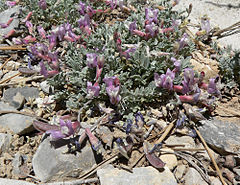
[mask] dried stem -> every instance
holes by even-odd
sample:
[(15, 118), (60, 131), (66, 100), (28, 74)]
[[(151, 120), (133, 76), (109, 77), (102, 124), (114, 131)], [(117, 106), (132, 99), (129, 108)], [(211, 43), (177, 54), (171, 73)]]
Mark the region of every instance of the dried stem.
[(87, 172), (78, 178), (80, 178), (80, 180), (82, 180), (92, 175), (93, 174), (102, 167), (113, 162), (114, 161), (118, 158), (118, 153), (113, 155), (112, 156), (98, 164), (91, 169)]
[(172, 129), (174, 126), (174, 122), (175, 124), (176, 119), (170, 123), (167, 127), (165, 131), (162, 135), (155, 143), (155, 144), (159, 144), (162, 143), (162, 142), (166, 137)]
[(0, 70), (2, 70), (5, 65), (13, 58), (11, 57), (9, 58), (1, 65)]
[(21, 73), (19, 71), (18, 73), (12, 76), (8, 77), (8, 78), (1, 81), (0, 80), (0, 84), (2, 84), (10, 80), (15, 77), (20, 75)]
[(97, 178), (88, 178), (90, 179), (79, 180), (65, 181), (61, 182), (47, 183), (47, 185), (60, 185), (64, 184), (65, 185), (72, 185), (87, 184), (91, 184), (96, 183), (100, 180)]
[(43, 76), (37, 76), (33, 77), (27, 78), (23, 80), (20, 80), (17, 82), (5, 84), (0, 84), (0, 87), (4, 87), (14, 85), (16, 85), (22, 82), (27, 82), (35, 80), (43, 79), (45, 77)]
[(14, 46), (2, 46), (1, 45), (0, 50), (27, 50), (27, 48), (20, 47)]
[(197, 128), (195, 126), (194, 128), (195, 130), (200, 139), (204, 146), (209, 156), (212, 161), (217, 172), (221, 181), (223, 184), (223, 185), (227, 185), (224, 180), (221, 172), (211, 152), (208, 146), (207, 145), (207, 144), (204, 139), (201, 135)]

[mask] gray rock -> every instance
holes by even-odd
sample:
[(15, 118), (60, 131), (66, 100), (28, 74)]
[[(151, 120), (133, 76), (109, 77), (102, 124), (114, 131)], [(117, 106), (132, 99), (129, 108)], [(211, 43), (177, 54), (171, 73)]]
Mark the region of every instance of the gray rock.
[(20, 6), (15, 6), (12, 8), (10, 8), (0, 13), (0, 23), (7, 23), (7, 22), (10, 18), (10, 16), (11, 18), (13, 14), (14, 16), (15, 17), (10, 25), (6, 28), (2, 29), (0, 27), (0, 35), (4, 35), (8, 33), (9, 31), (13, 29), (18, 28), (19, 24), (19, 19), (17, 18), (20, 12)]
[(208, 185), (208, 183), (204, 181), (202, 177), (201, 176), (198, 171), (193, 168), (189, 168), (189, 169), (185, 176), (184, 175), (185, 183), (183, 184), (190, 185)]
[[(188, 7), (190, 3), (193, 5), (192, 11), (189, 17), (191, 21), (191, 23), (195, 24), (200, 23), (200, 17), (206, 14), (207, 14), (210, 19), (210, 24), (212, 28), (219, 26), (221, 30), (232, 25), (240, 21), (239, 2), (240, 1), (232, 0), (203, 0), (198, 1), (188, 0), (180, 0), (179, 5), (175, 6), (174, 9), (180, 10), (184, 10)], [(224, 45), (231, 45), (235, 49), (240, 49), (240, 33), (236, 34), (234, 34), (230, 36), (226, 37), (220, 39), (219, 42)], [(229, 16), (224, 16), (224, 15), (228, 15)]]
[(68, 149), (67, 145), (62, 146), (58, 148), (54, 148), (51, 144), (50, 142), (50, 138), (48, 137), (41, 143), (33, 157), (32, 163), (34, 172), (37, 178), (44, 182), (58, 180), (56, 181), (64, 180), (65, 176), (71, 177), (69, 176), (75, 177), (85, 172), (91, 168), (92, 166), (96, 164), (96, 163), (93, 152), (90, 145), (88, 143), (82, 150), (82, 151), (77, 153), (76, 155), (72, 154), (64, 154)]
[(194, 148), (195, 146), (195, 142), (193, 138), (189, 136), (184, 136), (180, 137), (174, 136), (170, 136), (165, 142), (166, 144), (175, 145), (185, 145), (186, 148)]
[[(32, 125), (34, 118), (29, 116), (18, 114), (10, 113), (8, 114), (0, 115), (0, 126), (9, 128), (11, 130), (16, 134), (22, 135), (23, 134), (33, 131), (34, 129)], [(0, 102), (0, 110), (4, 111), (5, 110), (17, 110), (10, 106), (9, 105), (2, 102)]]
[(27, 166), (26, 162), (28, 157), (26, 156), (28, 155), (23, 155), (18, 152), (17, 154), (16, 152), (14, 159), (12, 161), (13, 171), (12, 169), (12, 174), (17, 177), (22, 178), (26, 178), (27, 176), (30, 172), (30, 171), (27, 167)]
[(48, 81), (44, 81), (40, 83), (40, 87), (42, 91), (48, 94), (50, 94), (54, 92), (54, 87), (52, 87), (46, 82)]
[(21, 95), (18, 91), (17, 94), (14, 96), (10, 105), (11, 105), (17, 109), (20, 109), (23, 105), (25, 99), (23, 95), (22, 97), (22, 93)]
[(11, 142), (12, 135), (3, 133), (0, 133), (0, 154), (6, 152), (7, 150), (10, 145), (10, 140)]
[(35, 185), (34, 183), (26, 182), (28, 181), (18, 180), (8, 179), (4, 178), (0, 178), (0, 185)]
[(221, 180), (220, 182), (219, 178), (211, 176), (210, 178), (211, 184), (212, 185), (222, 185)]
[(26, 99), (33, 98), (31, 99), (38, 98), (39, 96), (39, 90), (37, 88), (33, 87), (23, 87), (19, 88), (10, 88), (4, 91), (3, 96), (3, 100), (9, 102), (9, 103), (13, 101), (13, 97), (16, 96), (17, 93), (19, 93)]
[(235, 123), (228, 122), (224, 122), (216, 119), (214, 120), (200, 121), (203, 125), (199, 127), (199, 130), (205, 141), (221, 154), (234, 153), (239, 153), (240, 151), (240, 125), (239, 125)]
[(100, 179), (100, 184), (103, 185), (121, 185), (125, 184), (138, 185), (177, 185), (176, 178), (175, 180), (174, 176), (170, 170), (166, 167), (165, 166), (164, 171), (159, 172), (158, 170), (150, 166), (147, 167), (133, 168), (133, 173), (128, 172), (124, 170), (120, 170), (115, 168), (108, 168), (98, 169), (97, 174)]

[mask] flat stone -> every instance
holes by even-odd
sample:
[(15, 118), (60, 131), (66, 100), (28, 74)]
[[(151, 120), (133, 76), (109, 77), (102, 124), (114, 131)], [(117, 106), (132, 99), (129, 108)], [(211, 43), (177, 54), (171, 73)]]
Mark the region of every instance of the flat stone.
[[(177, 145), (185, 145), (185, 148), (194, 148), (195, 146), (195, 142), (193, 138), (189, 136), (184, 136), (180, 137), (174, 136), (170, 136), (165, 142), (166, 144)], [(182, 149), (182, 146), (181, 147)]]
[(239, 153), (240, 151), (240, 125), (235, 123), (228, 122), (224, 122), (220, 120), (215, 119), (213, 120), (204, 120), (200, 122), (204, 125), (199, 127), (199, 130), (206, 142), (216, 150), (222, 154), (233, 153)]
[(34, 99), (38, 97), (39, 97), (39, 90), (37, 88), (31, 87), (29, 87), (25, 86), (27, 87), (15, 88), (10, 88), (4, 91), (3, 96), (3, 100), (11, 104), (13, 102), (13, 98), (18, 94), (16, 93), (20, 93), (25, 99), (29, 99), (30, 98)]
[[(60, 181), (67, 177), (65, 176), (72, 177), (76, 177), (82, 174), (91, 168), (96, 163), (93, 152), (90, 145), (88, 143), (79, 153), (78, 151), (76, 155), (72, 154), (65, 154), (65, 152), (69, 150), (66, 144), (58, 148), (54, 148), (50, 142), (50, 137), (47, 137), (40, 145), (37, 150), (32, 159), (33, 169), (36, 177), (43, 182), (52, 181), (56, 180)], [(67, 140), (64, 141), (67, 142)]]
[(0, 178), (0, 185), (35, 185), (34, 183), (26, 182), (28, 181), (18, 180), (8, 179), (4, 178)]
[[(172, 154), (167, 154), (169, 153), (165, 154), (164, 153), (162, 154), (161, 154), (160, 158), (165, 164), (166, 162), (166, 166), (171, 170), (173, 170), (177, 165), (177, 159), (176, 155)], [(169, 149), (162, 149), (162, 151), (169, 152), (174, 152), (173, 150)]]
[(208, 183), (204, 181), (202, 177), (201, 176), (198, 171), (193, 168), (189, 168), (189, 169), (184, 177), (185, 181), (185, 183), (183, 184), (190, 185), (208, 185)]
[[(7, 22), (11, 17), (12, 15), (16, 15), (13, 17), (18, 17), (18, 16), (20, 12), (20, 8), (21, 10), (20, 6), (15, 6), (13, 7), (8, 9), (0, 13), (0, 23), (7, 23)], [(14, 18), (11, 24), (6, 28), (2, 29), (0, 27), (0, 35), (2, 35), (2, 36), (6, 34), (11, 30), (17, 28), (18, 28), (19, 24), (19, 20), (18, 18)]]
[[(191, 23), (196, 24), (200, 23), (200, 17), (206, 14), (210, 19), (210, 24), (211, 28), (218, 27), (222, 29), (226, 28), (240, 21), (239, 2), (240, 1), (232, 0), (210, 0), (212, 1), (202, 0), (197, 1), (189, 0), (180, 0), (178, 5), (174, 7), (174, 9), (179, 10), (184, 10), (190, 5), (188, 4), (192, 4), (192, 11), (189, 17), (191, 21)], [(240, 49), (240, 33), (236, 34), (235, 34), (219, 39), (220, 44), (225, 45), (232, 45), (233, 49)], [(223, 15), (228, 15), (226, 16)], [(192, 30), (195, 31), (197, 30)]]
[(0, 133), (0, 154), (6, 152), (8, 149), (10, 145), (10, 143), (12, 136), (11, 134)]
[(172, 173), (168, 168), (169, 167), (164, 167), (164, 170), (160, 172), (156, 169), (150, 166), (147, 167), (133, 168), (133, 173), (128, 172), (125, 170), (121, 170), (114, 168), (111, 169), (107, 168), (100, 169), (96, 172), (100, 180), (100, 184), (103, 185), (121, 185), (125, 184), (138, 185), (177, 185), (176, 179)]
[(212, 185), (222, 185), (221, 180), (220, 182), (219, 178), (211, 176), (210, 178), (211, 184)]
[(17, 92), (17, 93), (13, 98), (10, 104), (12, 106), (16, 108), (16, 109), (20, 109), (23, 105), (25, 99), (23, 95), (21, 93)]
[[(34, 130), (33, 126), (32, 125), (34, 118), (29, 116), (19, 114), (9, 113), (10, 114), (5, 114), (0, 116), (0, 126), (7, 128), (8, 128), (16, 134), (18, 134), (20, 135), (28, 133)], [(1, 102), (0, 103), (0, 110), (2, 111), (7, 110), (5, 111), (16, 110), (15, 108), (5, 103)]]

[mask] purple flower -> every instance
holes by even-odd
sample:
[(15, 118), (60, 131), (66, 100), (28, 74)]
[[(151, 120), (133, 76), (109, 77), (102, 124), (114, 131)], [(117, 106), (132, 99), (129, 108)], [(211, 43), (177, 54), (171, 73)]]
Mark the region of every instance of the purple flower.
[(158, 24), (158, 16), (159, 10), (157, 9), (154, 10), (149, 8), (146, 8), (145, 11), (145, 15), (146, 19), (148, 22), (148, 24), (153, 22), (157, 24)]
[(87, 135), (91, 144), (93, 149), (96, 151), (98, 150), (101, 144), (101, 143), (97, 137), (96, 139), (96, 135), (95, 137), (89, 128), (85, 128), (85, 132)]
[(96, 82), (93, 86), (91, 82), (87, 82), (87, 91), (88, 95), (87, 96), (88, 98), (92, 98), (93, 96), (97, 97), (98, 96), (100, 91), (100, 87), (98, 83)]
[(115, 0), (110, 0), (110, 6), (112, 10), (116, 8), (117, 4), (117, 0), (114, 1), (116, 2), (112, 2)]
[(59, 41), (62, 41), (66, 33), (67, 29), (65, 28), (70, 27), (66, 25), (68, 24), (64, 24), (56, 28), (52, 31), (52, 35), (55, 35), (56, 39), (57, 37)]
[(87, 59), (87, 64), (89, 68), (92, 68), (97, 67), (97, 57), (98, 57), (96, 53), (88, 53), (87, 55), (86, 53)]
[(155, 83), (157, 87), (161, 87), (171, 90), (173, 89), (173, 81), (175, 77), (175, 73), (173, 72), (168, 68), (166, 74), (162, 74), (161, 76), (156, 73), (155, 72), (154, 77)]
[(122, 53), (125, 55), (126, 59), (130, 58), (130, 54), (128, 53), (134, 53), (136, 50), (136, 48), (130, 48), (128, 49), (124, 52)]
[(213, 78), (209, 79), (208, 89), (207, 90), (209, 94), (213, 94), (220, 95), (220, 92), (217, 87), (217, 84), (220, 78), (219, 77), (218, 75), (216, 78)]
[(146, 25), (145, 28), (145, 32), (150, 34), (152, 38), (153, 37), (156, 36), (158, 33), (158, 27), (156, 25), (156, 23), (155, 25), (152, 21), (152, 23)]
[(81, 15), (85, 15), (85, 4), (81, 1), (79, 1), (79, 8), (78, 9)]
[(42, 61), (39, 63), (40, 67), (40, 75), (41, 73), (44, 77), (48, 77), (48, 72), (45, 65), (43, 61)]
[(55, 34), (50, 34), (52, 35), (48, 36), (49, 44), (49, 50), (52, 50), (57, 44), (57, 38)]
[(90, 20), (91, 22), (90, 18), (88, 14), (85, 14), (84, 18), (82, 18), (78, 20), (79, 27), (86, 27), (86, 26), (90, 27)]
[(164, 74), (161, 75), (161, 77), (158, 73), (154, 73), (154, 79), (156, 87), (162, 87), (163, 82), (163, 78)]
[(186, 68), (184, 71), (184, 80), (182, 81), (183, 87), (183, 92), (181, 93), (185, 94), (190, 91), (192, 91), (193, 87), (193, 86), (195, 83), (194, 77), (194, 73), (193, 69), (189, 68)]
[(38, 4), (39, 6), (42, 10), (46, 10), (47, 9), (47, 5), (46, 0), (39, 0)]
[(129, 29), (129, 30), (132, 34), (133, 30), (136, 30), (137, 26), (136, 28), (136, 21), (135, 21), (131, 23), (130, 22)]
[(74, 134), (74, 129), (71, 121), (69, 120), (68, 120), (65, 122), (64, 120), (60, 119), (60, 129), (56, 130), (49, 130), (45, 132), (48, 134), (50, 134), (52, 139), (55, 140), (61, 139), (67, 137), (68, 137)]
[(47, 38), (46, 37), (46, 33), (43, 27), (42, 26), (38, 26), (37, 28), (38, 32), (43, 39)]
[(199, 89), (198, 85), (195, 91), (195, 94), (193, 94), (193, 99), (195, 103), (197, 103), (199, 99), (201, 92), (200, 87)]
[(208, 18), (204, 16), (204, 17), (201, 18), (201, 30), (205, 30), (207, 34), (210, 32), (210, 23), (209, 18)]
[(87, 14), (90, 16), (88, 17), (92, 17), (96, 12), (91, 6), (87, 6)]
[(179, 42), (179, 46), (178, 50), (182, 50), (187, 44), (188, 37), (187, 33), (184, 33), (182, 38), (181, 38)]
[(174, 61), (174, 65), (175, 67), (174, 72), (179, 72), (181, 67), (181, 61), (176, 59), (175, 57), (171, 57), (171, 59), (170, 59), (173, 63)]
[(3, 28), (7, 28), (9, 25), (5, 23), (0, 23), (0, 27)]
[(118, 0), (118, 4), (121, 10), (123, 10), (123, 6), (124, 4), (123, 0)]
[(114, 76), (112, 77), (108, 77), (103, 79), (103, 80), (105, 83), (107, 87), (112, 86), (119, 86), (120, 85), (120, 81), (119, 81), (118, 77)]
[(135, 120), (136, 124), (138, 127), (138, 128), (142, 128), (143, 127), (145, 123), (143, 115), (139, 112), (137, 112), (135, 116)]
[(25, 24), (26, 25), (28, 29), (30, 34), (32, 34), (33, 30), (33, 25), (30, 21), (26, 21)]
[(16, 5), (16, 2), (14, 1), (6, 1), (6, 5), (10, 7), (12, 7)]
[(18, 38), (14, 38), (11, 40), (15, 43), (14, 44), (18, 45), (23, 44), (22, 40)]
[(118, 77), (113, 76), (115, 77), (104, 78), (103, 80), (105, 83), (107, 87), (106, 88), (107, 93), (110, 99), (110, 101), (112, 104), (116, 104), (121, 100), (120, 91), (120, 82), (118, 78)]
[(182, 127), (183, 124), (187, 118), (185, 114), (184, 113), (180, 111), (180, 114), (178, 119), (176, 123), (176, 128), (178, 128)]
[(110, 98), (110, 101), (113, 105), (118, 103), (121, 99), (121, 96), (119, 95), (120, 93), (120, 86), (115, 87), (113, 86), (108, 86), (110, 87), (106, 87), (106, 89), (107, 93)]
[(173, 81), (175, 77), (175, 73), (173, 72), (168, 68), (163, 82), (163, 88), (165, 88), (171, 90), (173, 89)]

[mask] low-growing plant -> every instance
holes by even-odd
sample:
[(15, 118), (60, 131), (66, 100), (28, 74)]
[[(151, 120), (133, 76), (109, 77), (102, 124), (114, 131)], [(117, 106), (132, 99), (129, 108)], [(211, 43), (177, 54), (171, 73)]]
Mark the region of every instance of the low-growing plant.
[[(38, 21), (43, 22), (44, 27), (38, 27), (37, 29), (42, 41), (41, 43), (37, 43), (30, 47), (30, 51), (39, 62), (41, 68), (40, 73), (47, 77), (49, 82), (55, 89), (55, 100), (63, 102), (65, 106), (70, 109), (78, 109), (86, 104), (93, 106), (101, 102), (105, 102), (107, 106), (114, 108), (122, 115), (126, 115), (131, 114), (140, 110), (146, 105), (152, 105), (167, 102), (171, 99), (175, 99), (174, 92), (181, 93), (178, 97), (180, 101), (195, 103), (199, 100), (200, 88), (207, 90), (211, 94), (220, 94), (217, 90), (216, 85), (218, 78), (210, 80), (209, 85), (202, 82), (203, 75), (195, 74), (191, 68), (189, 61), (191, 58), (191, 53), (197, 49), (194, 43), (185, 31), (185, 21), (187, 17), (181, 12), (174, 11), (172, 8), (177, 2), (173, 3), (166, 0), (162, 0), (157, 6), (153, 4), (144, 6), (140, 4), (134, 6), (134, 10), (126, 7), (123, 1), (102, 1), (98, 2), (90, 1), (83, 1), (68, 3), (66, 1), (60, 2), (52, 0), (48, 1), (41, 0), (30, 5), (33, 12), (32, 23), (28, 21), (29, 15), (25, 19), (26, 25), (30, 34), (36, 32), (36, 25)], [(59, 51), (66, 51), (64, 55), (59, 53)], [(26, 0), (24, 2), (26, 4), (31, 3)]]

